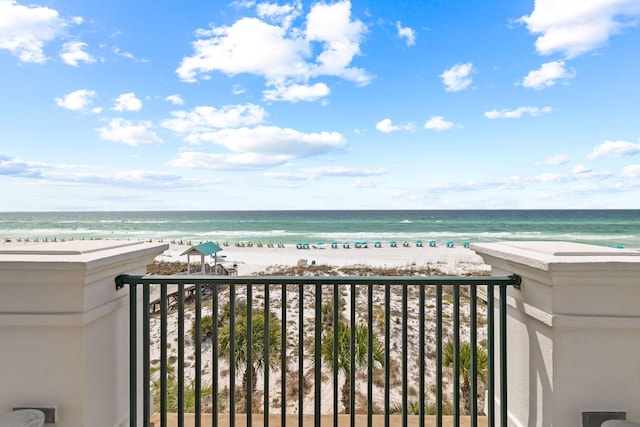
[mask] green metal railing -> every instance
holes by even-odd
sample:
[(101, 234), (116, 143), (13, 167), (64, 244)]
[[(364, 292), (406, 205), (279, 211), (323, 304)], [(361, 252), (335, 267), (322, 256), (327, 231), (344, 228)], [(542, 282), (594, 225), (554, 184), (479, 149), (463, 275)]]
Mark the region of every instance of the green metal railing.
[[(246, 426), (252, 427), (252, 414), (262, 413), (266, 427), (271, 412), (280, 414), (280, 425), (287, 425), (287, 417), (298, 413), (297, 426), (303, 426), (305, 400), (313, 400), (314, 425), (319, 427), (323, 393), (332, 393), (333, 426), (339, 425), (338, 414), (341, 410), (349, 413), (350, 426), (355, 426), (355, 412), (366, 411), (368, 427), (372, 425), (374, 414), (380, 414), (388, 427), (390, 413), (400, 405), (403, 426), (407, 426), (410, 409), (409, 397), (416, 397), (420, 426), (425, 427), (426, 401), (433, 399), (432, 409), (438, 426), (442, 426), (446, 404), (452, 411), (454, 426), (459, 427), (462, 415), (469, 416), (471, 426), (476, 426), (481, 412), (478, 407), (479, 378), (485, 369), (482, 352), (486, 350), (486, 388), (488, 395), (486, 422), (488, 426), (507, 425), (507, 379), (506, 298), (508, 286), (520, 286), (520, 277), (409, 277), (139, 276), (121, 275), (116, 278), (116, 289), (128, 287), (130, 302), (130, 424), (135, 427), (140, 418), (146, 427), (151, 421), (151, 402), (155, 399), (161, 427), (167, 426), (167, 413), (177, 413), (178, 426), (184, 426), (185, 412), (193, 412), (196, 427), (203, 424), (203, 380), (211, 390), (211, 426), (218, 426), (219, 416), (225, 416), (230, 427), (236, 425), (236, 413), (246, 413)], [(263, 402), (254, 401), (252, 390), (258, 385), (254, 375), (245, 375), (243, 385), (236, 384), (239, 365), (248, 368), (257, 359), (256, 349), (263, 349), (261, 368)], [(206, 360), (212, 373), (203, 379), (203, 316), (208, 311), (211, 316), (211, 356)], [(191, 369), (194, 407), (185, 411), (186, 374)], [(366, 355), (356, 354), (357, 336), (358, 324), (363, 325), (366, 335)], [(340, 352), (340, 322), (348, 326), (348, 359)], [(359, 381), (366, 381), (366, 410), (356, 403), (356, 385)], [(347, 404), (339, 401), (339, 379), (349, 382)], [(330, 390), (323, 389), (322, 366), (332, 368)], [(332, 358), (321, 357), (324, 340), (332, 340)], [(451, 342), (453, 365), (445, 363), (445, 341)], [(400, 376), (401, 403), (390, 398)], [(382, 403), (374, 399), (374, 384), (383, 387)], [(417, 342), (418, 361), (409, 360), (409, 348)], [(288, 413), (286, 402), (297, 393), (297, 407)], [(170, 337), (168, 325), (170, 317), (177, 323), (176, 337)], [(398, 324), (402, 326), (399, 349), (392, 328)], [(298, 372), (292, 388), (288, 380), (295, 376), (290, 372), (296, 357)], [(313, 388), (308, 388), (304, 370), (313, 371)], [(431, 358), (435, 367), (435, 379), (427, 374), (427, 363)], [(228, 380), (221, 381), (221, 361), (228, 366)], [(169, 357), (170, 338), (178, 342), (175, 356)], [(280, 379), (280, 390), (270, 390), (270, 378)], [(219, 409), (219, 397), (226, 393), (228, 401), (224, 410)], [(152, 325), (159, 330), (159, 343), (152, 343)], [(151, 360), (151, 345), (159, 347), (159, 359)], [(187, 311), (192, 314), (190, 336), (185, 327)], [(374, 345), (381, 334), (383, 360)], [(244, 407), (239, 407), (238, 392), (244, 388)], [(281, 360), (269, 363), (274, 347)], [(466, 342), (470, 352), (468, 359), (461, 350)], [(238, 301), (246, 301), (246, 311), (242, 313)], [(278, 332), (274, 343), (270, 332), (275, 326)], [(171, 381), (177, 382), (177, 391), (169, 391)], [(191, 340), (194, 354), (185, 353)], [(191, 368), (185, 368), (185, 360), (194, 361)], [(468, 408), (461, 401), (467, 391)], [(221, 342), (227, 343), (222, 355), (219, 346)], [(169, 410), (169, 399), (178, 402)], [(357, 365), (364, 366), (357, 378)], [(255, 321), (262, 311), (262, 323)], [(429, 338), (435, 351), (426, 345)], [(419, 384), (411, 384), (417, 374)], [(445, 375), (452, 370), (452, 379)]]

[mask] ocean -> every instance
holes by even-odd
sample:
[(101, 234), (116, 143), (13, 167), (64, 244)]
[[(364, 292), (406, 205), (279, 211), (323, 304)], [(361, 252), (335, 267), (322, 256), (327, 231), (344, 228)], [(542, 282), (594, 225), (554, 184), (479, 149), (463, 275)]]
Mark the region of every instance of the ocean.
[(175, 211), (153, 212), (56, 212), (0, 213), (0, 239), (30, 241), (109, 239), (196, 243), (207, 241), (235, 243), (242, 242), (283, 244), (330, 242), (435, 240), (439, 245), (450, 241), (457, 245), (467, 242), (488, 242), (521, 240), (538, 241), (545, 240), (578, 242), (606, 246), (621, 246), (629, 248), (640, 248), (640, 210), (319, 210), (315, 211)]

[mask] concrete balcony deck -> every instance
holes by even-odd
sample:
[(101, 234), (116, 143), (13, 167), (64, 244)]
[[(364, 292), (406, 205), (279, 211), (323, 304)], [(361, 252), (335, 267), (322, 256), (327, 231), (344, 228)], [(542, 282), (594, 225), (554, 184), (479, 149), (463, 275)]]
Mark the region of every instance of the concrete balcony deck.
[[(389, 415), (389, 427), (403, 427), (403, 415)], [(281, 419), (280, 414), (271, 414), (268, 420), (268, 427), (281, 427)], [(385, 427), (385, 417), (381, 415), (372, 415), (372, 427)], [(333, 415), (322, 415), (320, 421), (321, 427), (330, 427), (334, 425)], [(408, 415), (407, 420), (407, 427), (420, 427), (420, 416)], [(341, 413), (338, 417), (338, 426), (344, 427), (350, 425), (350, 415)], [(367, 426), (367, 414), (355, 414), (355, 426)], [(287, 415), (286, 427), (298, 427), (299, 423), (298, 415)], [(167, 414), (167, 427), (178, 427), (178, 414)], [(218, 427), (230, 427), (229, 414), (223, 414), (218, 417)], [(302, 427), (313, 427), (315, 422), (315, 415), (304, 415)], [(435, 416), (425, 416), (424, 427), (438, 427), (437, 420)], [(252, 415), (252, 426), (259, 427), (264, 425), (264, 415)], [(235, 422), (236, 426), (247, 426), (247, 418), (245, 414), (236, 414)], [(451, 427), (455, 425), (455, 420), (453, 416), (443, 416), (442, 427)], [(185, 414), (185, 427), (195, 426), (195, 414)], [(460, 427), (472, 427), (470, 416), (462, 416), (459, 423)], [(211, 414), (202, 414), (202, 425), (212, 425)], [(153, 414), (151, 427), (160, 427), (160, 414)], [(477, 427), (488, 427), (487, 417), (478, 417)]]

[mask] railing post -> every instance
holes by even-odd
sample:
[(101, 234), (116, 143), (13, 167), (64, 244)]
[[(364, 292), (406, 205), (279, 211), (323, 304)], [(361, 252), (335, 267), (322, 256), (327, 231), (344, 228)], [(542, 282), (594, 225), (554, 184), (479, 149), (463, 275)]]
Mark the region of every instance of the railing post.
[(505, 343), (500, 345), (501, 363), (507, 363), (508, 382), (500, 384), (500, 400), (508, 399), (508, 411), (501, 407), (500, 413), (509, 425), (544, 426), (580, 426), (582, 413), (593, 411), (626, 411), (628, 420), (640, 422), (640, 359), (637, 354), (640, 347), (640, 251), (564, 242), (504, 242), (471, 245), (471, 249), (480, 255), (496, 275), (518, 274), (523, 280), (520, 289), (512, 287), (500, 289), (500, 306), (495, 309), (507, 313), (499, 330), (506, 329)]
[[(142, 363), (136, 364), (129, 357), (130, 332), (129, 323), (129, 286), (117, 290), (113, 279), (120, 274), (143, 274), (154, 258), (168, 248), (167, 244), (106, 241), (75, 241), (5, 245), (0, 250), (0, 356), (0, 413), (22, 406), (42, 406), (55, 407), (56, 425), (75, 427), (98, 425), (127, 425), (134, 416), (141, 424), (142, 406), (137, 406), (130, 412), (129, 387), (135, 383), (129, 374), (130, 369), (139, 376)], [(141, 329), (135, 328), (135, 343), (141, 339)]]

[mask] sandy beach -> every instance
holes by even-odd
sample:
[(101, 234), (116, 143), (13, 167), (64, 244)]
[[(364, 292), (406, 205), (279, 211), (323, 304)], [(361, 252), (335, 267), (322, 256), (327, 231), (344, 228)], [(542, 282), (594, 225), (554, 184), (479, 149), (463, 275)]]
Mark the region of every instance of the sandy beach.
[[(462, 247), (392, 247), (388, 245), (380, 247), (344, 248), (341, 244), (336, 248), (329, 246), (299, 249), (294, 245), (285, 245), (285, 247), (227, 246), (218, 255), (218, 262), (224, 265), (237, 265), (238, 275), (253, 275), (265, 270), (270, 266), (297, 266), (303, 259), (306, 264), (325, 265), (340, 267), (357, 265), (395, 268), (408, 266), (423, 267), (431, 266), (446, 274), (464, 274), (489, 271), (489, 267), (472, 250)], [(417, 354), (418, 306), (412, 303), (407, 313), (410, 333), (409, 347), (403, 350), (399, 341), (402, 335), (402, 324), (395, 320), (391, 326), (392, 346), (391, 354), (394, 360), (400, 360), (402, 352), (407, 352), (410, 365), (412, 391), (417, 390), (418, 378)], [(303, 336), (313, 336), (314, 306), (313, 294), (309, 293), (305, 298), (305, 330), (301, 332), (295, 322), (288, 326), (287, 333), (293, 343)], [(155, 261), (174, 262), (187, 262), (187, 256), (181, 256), (190, 246), (173, 245)], [(323, 383), (322, 409), (328, 413), (332, 410), (331, 376), (325, 371)], [(427, 316), (427, 353), (432, 354), (435, 350), (435, 321), (433, 309)], [(206, 342), (203, 348), (202, 376), (206, 379), (211, 377), (211, 343)], [(297, 381), (298, 364), (294, 345), (287, 350), (288, 367), (291, 381)], [(281, 316), (281, 294), (274, 291), (271, 297), (271, 306), (277, 317)], [(229, 382), (227, 362), (220, 358), (220, 379), (221, 387)], [(298, 303), (294, 303), (297, 296), (291, 294), (287, 317), (293, 319), (297, 318)], [(360, 378), (356, 387), (359, 404), (366, 396), (366, 379)], [(394, 288), (392, 302), (392, 312), (399, 313), (402, 309), (400, 297)], [(159, 319), (154, 317), (152, 321), (152, 342), (159, 343)], [(269, 387), (276, 396), (281, 386), (278, 374), (271, 376)], [(168, 327), (171, 337), (175, 337), (177, 322), (176, 314), (169, 314)], [(286, 399), (288, 412), (297, 412), (298, 402), (293, 394)], [(313, 370), (311, 353), (305, 355), (305, 376), (309, 378)], [(313, 395), (306, 395), (304, 403), (305, 412), (312, 413), (314, 404)], [(434, 360), (428, 359), (426, 372), (431, 381), (435, 376)], [(391, 395), (394, 405), (401, 401), (400, 390), (392, 389)], [(382, 388), (374, 386), (374, 400), (379, 403), (382, 398)], [(152, 360), (158, 361), (160, 348), (156, 343), (151, 350)], [(453, 315), (452, 306), (447, 304), (444, 308), (445, 315), (449, 318)], [(175, 356), (176, 343), (175, 338), (170, 338), (171, 356)], [(349, 289), (345, 289), (345, 316), (349, 309), (348, 302)], [(262, 300), (262, 287), (254, 290), (256, 300)], [(245, 296), (243, 289), (239, 289), (235, 300), (243, 300)], [(220, 293), (220, 301), (228, 300), (228, 290)], [(202, 316), (210, 315), (210, 307), (205, 303)], [(188, 379), (193, 379), (190, 361), (186, 373)], [(381, 295), (376, 295), (374, 305), (382, 306)], [(451, 325), (447, 324), (445, 328), (445, 336), (451, 336)], [(468, 337), (468, 327), (462, 325), (462, 337)], [(431, 295), (426, 302), (431, 307), (436, 303)], [(186, 328), (190, 328), (192, 314), (189, 312)], [(191, 262), (200, 262), (200, 256), (191, 256)], [(358, 298), (358, 304), (366, 304), (361, 294)], [(280, 412), (279, 402), (270, 410)], [(258, 389), (263, 387), (261, 376), (258, 380)], [(468, 317), (468, 307), (464, 307), (463, 315)], [(209, 265), (214, 263), (214, 259), (204, 259)], [(187, 352), (191, 352), (193, 343), (189, 342)], [(449, 379), (445, 378), (446, 388), (450, 386)], [(484, 331), (480, 331), (479, 338), (484, 338)], [(411, 299), (417, 298), (412, 289)], [(410, 399), (417, 399), (414, 392)], [(376, 330), (375, 334), (382, 334), (381, 330)], [(396, 378), (400, 372), (393, 371)], [(340, 383), (345, 379), (340, 375)], [(241, 378), (237, 377), (238, 385)]]
[[(288, 244), (283, 247), (233, 246), (223, 246), (223, 250), (218, 253), (218, 263), (227, 266), (237, 265), (238, 275), (252, 275), (264, 270), (270, 266), (295, 266), (301, 260), (309, 264), (337, 266), (363, 265), (377, 267), (432, 266), (436, 265), (445, 272), (452, 274), (461, 274), (478, 271), (488, 271), (489, 267), (484, 264), (482, 259), (471, 250), (463, 247), (430, 247), (426, 246), (392, 247), (384, 242), (379, 248), (369, 244), (366, 248), (355, 248), (352, 244), (348, 249), (339, 244), (336, 249), (327, 244), (306, 249), (298, 249), (295, 244)], [(163, 254), (157, 257), (155, 261), (174, 262), (187, 262), (187, 256), (181, 256), (190, 246), (171, 244), (169, 249)], [(200, 263), (200, 258), (192, 255), (189, 260), (193, 263)], [(206, 258), (205, 262), (212, 265), (216, 262), (213, 258)]]

